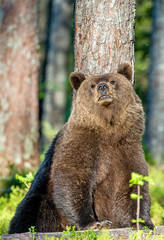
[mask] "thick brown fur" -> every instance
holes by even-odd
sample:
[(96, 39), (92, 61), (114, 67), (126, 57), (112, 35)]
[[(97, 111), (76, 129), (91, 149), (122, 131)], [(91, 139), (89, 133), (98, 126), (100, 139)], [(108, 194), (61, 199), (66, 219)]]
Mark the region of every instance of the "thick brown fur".
[[(66, 225), (74, 225), (79, 229), (85, 229), (95, 225), (97, 221), (100, 222), (106, 220), (112, 221), (110, 228), (124, 227), (128, 227), (132, 226), (131, 220), (136, 218), (136, 201), (130, 198), (130, 193), (136, 192), (136, 187), (129, 188), (129, 182), (132, 172), (136, 172), (145, 176), (149, 174), (141, 145), (141, 139), (144, 129), (144, 115), (141, 102), (135, 93), (131, 81), (132, 71), (130, 65), (124, 63), (118, 70), (116, 74), (112, 73), (86, 78), (80, 73), (72, 73), (70, 76), (70, 81), (76, 92), (76, 96), (70, 117), (63, 129), (59, 134), (53, 151), (51, 167), (46, 194), (40, 202), (35, 224), (38, 231), (60, 231), (66, 229)], [(154, 227), (150, 218), (150, 198), (148, 190), (148, 185), (146, 182), (140, 191), (142, 195), (140, 217), (145, 220), (144, 225), (152, 229)], [(14, 228), (14, 222), (19, 219), (20, 212), (13, 221), (10, 228), (10, 233), (17, 232)], [(100, 84), (104, 84), (103, 87), (106, 88), (106, 92), (102, 94)]]

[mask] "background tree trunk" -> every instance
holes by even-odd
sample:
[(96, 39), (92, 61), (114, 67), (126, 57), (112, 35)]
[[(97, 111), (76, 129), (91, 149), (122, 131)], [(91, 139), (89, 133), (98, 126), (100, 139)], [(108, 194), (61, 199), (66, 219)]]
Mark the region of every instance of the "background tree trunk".
[(38, 82), (38, 58), (37, 47), (38, 43), (37, 34), (37, 17), (36, 0), (1, 0), (0, 21), (0, 77), (1, 81), (0, 94), (0, 174), (6, 175), (10, 164), (14, 164), (20, 168), (30, 168), (38, 165), (39, 161), (38, 154), (38, 102), (37, 98)]
[(65, 122), (65, 114), (66, 96), (66, 92), (67, 68), (68, 53), (70, 45), (70, 37), (71, 33), (70, 29), (72, 4), (71, 5), (72, 0), (52, 0), (52, 6), (50, 24), (48, 45), (46, 73), (45, 79), (46, 85), (46, 92), (43, 105), (43, 112), (42, 121), (43, 125), (42, 132), (43, 132), (42, 139), (42, 146), (45, 146), (46, 143), (49, 143), (50, 139), (48, 140), (44, 133), (48, 132), (49, 127), (53, 129), (54, 134), (62, 127)]
[(157, 164), (164, 162), (164, 1), (158, 0), (154, 0), (153, 20), (152, 43), (150, 55), (150, 61), (149, 84), (148, 88), (147, 109), (147, 123), (146, 140), (148, 145), (148, 149), (152, 155), (155, 160)]
[[(112, 0), (108, 1), (100, 0), (90, 0), (86, 1), (76, 0), (75, 3), (75, 60), (75, 71), (82, 71), (86, 75), (92, 75), (105, 73), (109, 72), (113, 72), (118, 66), (118, 64), (125, 62), (129, 62), (134, 70), (134, 36), (135, 0), (129, 1), (130, 0), (120, 1)], [(133, 81), (134, 83), (134, 76)]]

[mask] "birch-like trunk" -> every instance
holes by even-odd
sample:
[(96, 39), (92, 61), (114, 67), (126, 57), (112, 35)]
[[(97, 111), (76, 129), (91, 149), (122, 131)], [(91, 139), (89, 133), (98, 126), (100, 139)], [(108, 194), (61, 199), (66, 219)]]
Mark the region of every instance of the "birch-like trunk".
[(0, 84), (1, 82), (0, 91), (0, 174), (4, 175), (8, 175), (8, 168), (10, 164), (14, 164), (19, 168), (31, 168), (38, 165), (39, 161), (38, 154), (38, 101), (37, 97), (38, 85), (38, 58), (37, 47), (38, 43), (37, 36), (37, 17), (36, 0), (2, 0), (0, 7)]
[(66, 95), (65, 88), (66, 90), (67, 70), (68, 53), (70, 45), (70, 21), (71, 15), (72, 5), (70, 0), (52, 0), (52, 9), (51, 16), (49, 34), (48, 49), (48, 53), (47, 61), (45, 83), (46, 81), (46, 94), (44, 99), (43, 108), (43, 114), (42, 118), (43, 126), (42, 133), (43, 131), (42, 140), (42, 146), (43, 146), (50, 141), (45, 135), (47, 123), (52, 127), (54, 132), (57, 132), (63, 125), (65, 121), (65, 115)]
[(154, 0), (153, 20), (152, 43), (150, 55), (150, 64), (149, 79), (148, 92), (147, 107), (148, 105), (147, 114), (147, 125), (146, 138), (149, 150), (155, 160), (157, 164), (164, 163), (164, 1), (158, 0)]
[[(75, 64), (74, 71), (82, 71), (85, 75), (89, 75), (102, 74), (115, 71), (120, 63), (127, 62), (131, 64), (134, 70), (134, 41), (135, 35), (134, 31), (135, 21), (135, 0), (130, 1), (128, 0), (121, 1), (111, 0), (85, 0), (83, 1), (79, 0), (75, 0), (75, 45), (74, 49), (75, 59)], [(133, 77), (133, 84), (134, 82), (134, 75)]]

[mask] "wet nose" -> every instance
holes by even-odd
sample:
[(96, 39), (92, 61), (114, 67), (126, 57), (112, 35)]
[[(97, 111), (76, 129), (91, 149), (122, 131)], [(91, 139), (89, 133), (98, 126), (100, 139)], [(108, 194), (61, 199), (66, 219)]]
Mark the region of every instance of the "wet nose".
[(109, 87), (106, 83), (100, 83), (97, 87), (97, 91), (102, 94), (104, 94), (108, 91)]

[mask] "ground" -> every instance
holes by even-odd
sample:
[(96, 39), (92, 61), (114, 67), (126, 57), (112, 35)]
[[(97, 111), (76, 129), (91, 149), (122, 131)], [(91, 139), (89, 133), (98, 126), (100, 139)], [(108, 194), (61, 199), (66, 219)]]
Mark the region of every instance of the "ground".
[[(164, 226), (157, 226), (155, 232), (155, 236), (153, 234), (152, 239), (150, 236), (148, 239), (149, 231), (140, 232), (141, 236), (138, 235), (138, 238), (135, 237), (136, 231), (132, 230), (128, 229), (130, 228), (114, 229), (103, 231), (103, 235), (104, 233), (106, 237), (100, 239), (102, 240), (104, 239), (105, 240), (109, 232), (111, 238), (107, 238), (111, 240), (112, 240), (112, 237), (115, 240), (119, 240), (132, 239), (130, 240), (138, 239), (147, 240), (151, 239), (156, 240), (163, 240), (164, 238)], [(59, 238), (63, 236), (63, 233), (34, 233), (34, 235), (31, 234), (33, 233), (22, 233), (20, 234), (10, 234), (2, 235), (0, 239), (3, 240), (14, 240), (12, 239), (19, 240), (42, 240), (46, 240), (44, 239), (51, 240), (55, 240), (55, 238)], [(97, 234), (99, 234), (101, 232), (99, 231), (93, 231)], [(77, 239), (76, 237), (72, 238), (71, 235), (69, 239)], [(83, 232), (85, 231), (80, 231), (81, 234), (85, 233)], [(85, 238), (88, 239), (92, 239), (90, 238)], [(68, 233), (67, 238), (69, 235)], [(133, 234), (133, 238), (132, 236)]]

